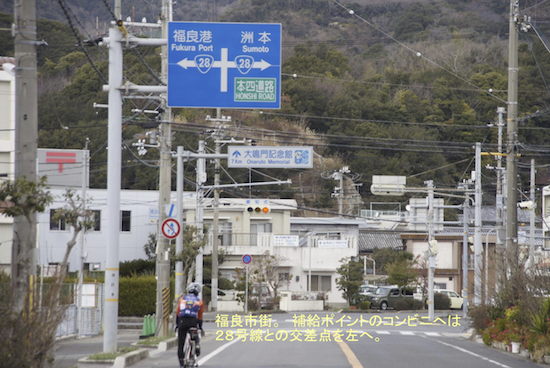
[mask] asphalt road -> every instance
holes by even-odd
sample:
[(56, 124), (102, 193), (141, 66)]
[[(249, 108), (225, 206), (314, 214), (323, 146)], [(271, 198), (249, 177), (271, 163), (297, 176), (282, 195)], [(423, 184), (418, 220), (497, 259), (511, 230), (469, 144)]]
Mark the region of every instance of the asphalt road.
[[(319, 313), (304, 313), (304, 321), (297, 312), (298, 319), (294, 318), (294, 314), (275, 314), (261, 326), (259, 319), (253, 327), (253, 321), (228, 316), (227, 322), (205, 323), (206, 336), (202, 341), (202, 355), (199, 360), (199, 367), (310, 367), (397, 368), (401, 367), (412, 368), (440, 367), (451, 368), (532, 368), (538, 365), (518, 355), (499, 351), (468, 340), (468, 329), (463, 320), (451, 318), (451, 326), (447, 314), (441, 314), (437, 324), (419, 324), (420, 320), (410, 313), (352, 314), (323, 312)], [(165, 352), (131, 366), (138, 368), (178, 368), (176, 349)], [(378, 317), (371, 321), (372, 316), (380, 316), (383, 323), (378, 324)], [(365, 320), (376, 325), (366, 324)]]

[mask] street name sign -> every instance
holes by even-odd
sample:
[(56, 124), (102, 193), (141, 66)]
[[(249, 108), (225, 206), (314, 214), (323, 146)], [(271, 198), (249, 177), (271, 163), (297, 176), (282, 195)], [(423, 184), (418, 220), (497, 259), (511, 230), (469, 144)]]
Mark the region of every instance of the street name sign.
[(170, 22), (168, 28), (168, 69), (167, 98), (169, 107), (220, 108), (240, 108), (249, 109), (262, 108), (276, 109), (280, 108), (281, 42), (281, 24), (253, 23), (174, 22)]
[(233, 168), (313, 168), (313, 148), (302, 146), (228, 146), (228, 167)]

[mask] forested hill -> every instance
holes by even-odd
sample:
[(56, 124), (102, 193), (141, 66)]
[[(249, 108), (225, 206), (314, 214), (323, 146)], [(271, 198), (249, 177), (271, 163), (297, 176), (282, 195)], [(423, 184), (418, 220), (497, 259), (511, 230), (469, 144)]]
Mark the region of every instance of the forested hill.
[[(174, 4), (174, 21), (275, 22), (283, 24), (283, 44), (282, 109), (274, 111), (231, 111), (236, 123), (226, 131), (228, 136), (254, 138), (261, 144), (311, 144), (320, 157), (314, 169), (302, 173), (280, 170), (268, 174), (280, 178), (293, 177), (295, 185), (288, 188), (253, 189), (250, 194), (261, 197), (294, 197), (305, 207), (334, 211), (337, 207), (331, 194), (335, 185), (329, 174), (345, 165), (362, 177), (364, 202), (373, 201), (368, 190), (372, 174), (406, 175), (411, 185), (423, 185), (424, 180), (433, 179), (436, 186), (454, 186), (473, 169), (473, 144), (482, 142), (484, 151), (497, 151), (497, 129), (486, 124), (495, 122), (497, 107), (506, 107), (509, 3), (505, 0), (401, 1), (363, 0), (354, 2), (327, 0), (195, 0)], [(107, 31), (112, 9), (102, 1), (37, 1), (37, 15), (48, 19), (39, 22), (39, 37), (50, 45), (39, 49), (40, 86), (39, 109), (40, 143), (41, 147), (82, 148), (87, 135), (92, 140), (93, 186), (102, 188), (106, 182), (106, 111), (92, 108), (94, 102), (106, 103), (106, 95), (100, 90), (107, 72), (107, 49), (92, 42), (78, 42), (73, 32), (78, 32), (80, 41), (96, 40)], [(539, 165), (545, 164), (550, 154), (550, 121), (548, 117), (550, 66), (550, 55), (532, 29), (520, 34), (519, 63), (519, 92), (521, 179), (527, 190), (528, 174), (523, 165), (534, 157)], [(132, 144), (147, 128), (143, 128), (144, 116), (131, 113), (134, 108), (155, 108), (155, 102), (126, 100), (124, 129), (126, 165), (123, 172), (124, 188), (154, 189), (157, 185), (156, 151), (151, 148), (145, 157), (138, 157)], [(159, 49), (140, 48), (125, 51), (125, 79), (137, 84), (157, 84), (160, 67)], [(195, 150), (197, 139), (204, 139), (204, 116), (212, 111), (176, 109), (176, 120), (186, 124), (174, 134), (174, 142)], [(123, 17), (155, 22), (160, 12), (160, 0), (123, 2)], [(520, 14), (528, 14), (540, 34), (550, 35), (546, 16), (550, 6), (545, 0), (520, 1)], [(0, 0), (0, 28), (10, 27), (13, 1)], [(495, 191), (495, 171), (485, 170), (484, 175), (484, 200), (490, 201)], [(262, 172), (237, 171), (224, 175), (226, 180), (261, 180)], [(13, 55), (13, 45), (8, 32), (0, 32), (0, 54)], [(150, 31), (137, 28), (130, 30), (144, 37), (154, 36)], [(483, 165), (495, 165), (494, 159), (485, 157)], [(194, 177), (192, 165), (188, 166), (190, 180)], [(244, 195), (227, 191), (224, 195)]]

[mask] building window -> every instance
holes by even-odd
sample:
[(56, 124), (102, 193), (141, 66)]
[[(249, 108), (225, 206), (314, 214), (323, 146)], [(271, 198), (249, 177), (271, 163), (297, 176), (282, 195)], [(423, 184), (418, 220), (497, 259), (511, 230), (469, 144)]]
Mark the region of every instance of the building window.
[(290, 281), (291, 278), (290, 273), (286, 272), (280, 272), (278, 275), (278, 277), (279, 281), (284, 282)]
[(92, 228), (91, 230), (94, 231), (100, 231), (101, 229), (101, 211), (99, 210), (92, 210), (91, 220), (93, 221)]
[[(331, 291), (331, 276), (311, 275), (311, 291)], [(308, 281), (309, 284), (309, 277), (305, 276)]]
[(64, 219), (53, 220), (58, 210), (52, 209), (50, 211), (50, 230), (53, 230), (62, 231), (66, 230), (66, 223)]
[(131, 211), (121, 211), (121, 216), (120, 231), (125, 232), (130, 232), (131, 230)]

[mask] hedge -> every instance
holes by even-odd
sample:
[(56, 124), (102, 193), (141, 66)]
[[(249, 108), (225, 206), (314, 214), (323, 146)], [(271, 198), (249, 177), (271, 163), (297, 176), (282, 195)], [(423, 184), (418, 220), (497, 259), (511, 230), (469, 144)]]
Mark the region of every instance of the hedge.
[[(127, 277), (121, 277), (119, 280), (119, 316), (144, 316), (150, 314), (154, 314), (156, 311), (156, 297), (157, 281), (154, 275), (148, 275), (150, 276)], [(173, 309), (174, 289), (174, 278), (171, 278), (170, 283), (170, 308)]]

